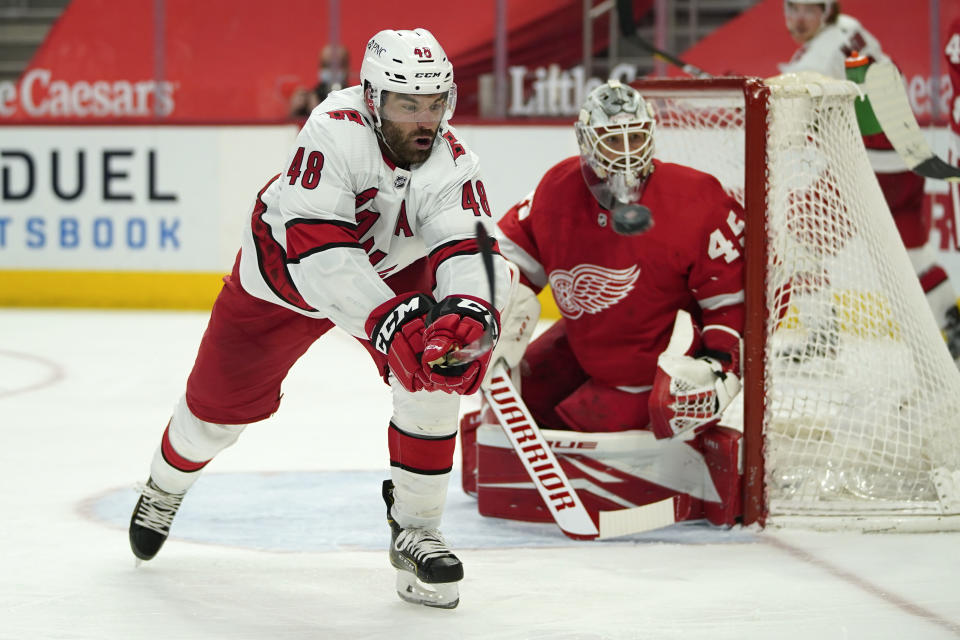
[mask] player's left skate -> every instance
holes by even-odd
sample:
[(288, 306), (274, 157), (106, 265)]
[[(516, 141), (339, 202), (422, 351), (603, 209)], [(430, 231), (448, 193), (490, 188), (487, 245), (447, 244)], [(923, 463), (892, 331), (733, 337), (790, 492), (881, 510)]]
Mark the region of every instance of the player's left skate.
[(383, 497), (387, 507), (387, 519), (391, 529), (390, 561), (397, 570), (396, 586), (399, 597), (408, 602), (434, 607), (452, 609), (459, 604), (458, 582), (464, 577), (461, 561), (448, 549), (442, 534), (436, 529), (412, 528), (401, 528), (389, 512), (394, 502), (392, 481), (386, 480), (383, 484)]
[(173, 519), (179, 508), (184, 494), (174, 494), (161, 490), (150, 477), (146, 484), (138, 487), (141, 493), (132, 515), (129, 527), (129, 539), (132, 551), (138, 559), (137, 563), (151, 559), (158, 553), (168, 536)]

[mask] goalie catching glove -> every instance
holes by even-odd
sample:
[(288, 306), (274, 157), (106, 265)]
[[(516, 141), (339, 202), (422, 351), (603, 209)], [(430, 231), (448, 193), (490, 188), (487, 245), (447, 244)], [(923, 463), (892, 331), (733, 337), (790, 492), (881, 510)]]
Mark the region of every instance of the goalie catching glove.
[(365, 329), (374, 347), (386, 356), (389, 370), (406, 390), (413, 392), (425, 389), (421, 366), (421, 357), (424, 351), (424, 318), (434, 306), (434, 300), (427, 295), (416, 293), (408, 293), (399, 295), (381, 304), (372, 311), (366, 322)]
[[(425, 388), (454, 394), (469, 395), (476, 391), (484, 377), (499, 333), (499, 314), (484, 301), (471, 297), (451, 296), (444, 299), (431, 309), (426, 319), (426, 328), (424, 334), (424, 351), (421, 359)], [(489, 340), (488, 349), (472, 359), (460, 360), (456, 358), (457, 350), (486, 336)]]
[(741, 389), (741, 381), (728, 364), (726, 368), (718, 359), (710, 357), (693, 357), (700, 347), (700, 337), (687, 312), (679, 311), (668, 348), (658, 357), (656, 375), (649, 402), (651, 426), (656, 437), (660, 439), (677, 437), (686, 434), (692, 437), (717, 421), (722, 413)]

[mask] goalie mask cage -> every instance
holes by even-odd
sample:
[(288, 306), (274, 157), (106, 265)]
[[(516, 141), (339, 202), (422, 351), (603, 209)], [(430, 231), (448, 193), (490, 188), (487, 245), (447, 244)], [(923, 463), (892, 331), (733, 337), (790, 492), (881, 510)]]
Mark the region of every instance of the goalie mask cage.
[(739, 407), (734, 403), (724, 422), (743, 423), (744, 524), (800, 525), (826, 529), (901, 530), (960, 529), (960, 375), (948, 353), (868, 161), (854, 113), (857, 85), (812, 74), (792, 74), (765, 81), (753, 78), (639, 81), (633, 84), (656, 109), (655, 157), (712, 173), (746, 209), (745, 246), (747, 324), (744, 333), (744, 386)]

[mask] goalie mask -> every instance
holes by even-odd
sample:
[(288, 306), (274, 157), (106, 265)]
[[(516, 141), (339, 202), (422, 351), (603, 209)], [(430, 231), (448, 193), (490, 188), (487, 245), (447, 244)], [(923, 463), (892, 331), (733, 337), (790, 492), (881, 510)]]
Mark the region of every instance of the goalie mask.
[[(368, 41), (360, 72), (360, 79), (364, 90), (367, 107), (373, 117), (375, 129), (380, 133), (383, 119), (400, 122), (427, 121), (440, 122), (448, 120), (453, 116), (456, 99), (456, 86), (453, 80), (453, 67), (441, 45), (427, 29), (418, 28), (413, 30), (385, 30), (376, 34)], [(446, 94), (444, 105), (426, 110), (390, 113), (387, 118), (383, 112), (384, 95), (386, 91), (402, 94), (419, 95)]]
[(610, 80), (591, 92), (583, 103), (575, 129), (580, 150), (580, 164), (585, 181), (600, 205), (609, 210), (618, 203), (624, 204), (635, 203), (639, 200), (644, 183), (653, 170), (654, 135), (655, 125), (653, 109), (636, 90), (615, 80)]

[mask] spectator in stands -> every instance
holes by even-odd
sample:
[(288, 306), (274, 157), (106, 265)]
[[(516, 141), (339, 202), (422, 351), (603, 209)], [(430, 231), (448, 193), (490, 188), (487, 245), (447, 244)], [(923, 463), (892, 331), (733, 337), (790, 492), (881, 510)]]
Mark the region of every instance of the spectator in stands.
[[(954, 359), (960, 364), (960, 310), (957, 305), (957, 294), (945, 271), (938, 263), (934, 248), (929, 244), (930, 218), (923, 213), (924, 178), (908, 170), (883, 133), (863, 136), (872, 166), (927, 299)], [(815, 71), (834, 78), (846, 79), (845, 60), (854, 50), (876, 62), (889, 60), (876, 37), (864, 28), (856, 18), (840, 13), (839, 3), (832, 0), (787, 0), (784, 5), (786, 27), (799, 46), (789, 62), (780, 66), (781, 72)]]
[(347, 50), (342, 44), (327, 44), (321, 51), (318, 62), (317, 84), (311, 89), (304, 87), (297, 87), (291, 96), (289, 114), (291, 118), (307, 118), (314, 108), (325, 99), (330, 92), (342, 89), (345, 85), (349, 71), (349, 55)]

